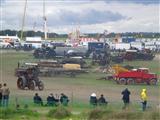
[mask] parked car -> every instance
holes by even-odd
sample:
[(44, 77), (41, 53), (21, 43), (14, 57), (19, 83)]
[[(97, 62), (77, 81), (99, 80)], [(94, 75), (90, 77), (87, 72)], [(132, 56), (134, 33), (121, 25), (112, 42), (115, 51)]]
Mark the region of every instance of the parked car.
[(0, 40), (0, 48), (11, 48), (13, 46), (10, 44), (11, 43), (5, 42), (1, 39)]

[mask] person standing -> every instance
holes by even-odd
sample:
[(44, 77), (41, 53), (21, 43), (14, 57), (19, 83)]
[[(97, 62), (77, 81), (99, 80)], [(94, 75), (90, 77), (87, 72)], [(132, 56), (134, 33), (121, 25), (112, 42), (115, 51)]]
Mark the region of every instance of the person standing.
[(146, 110), (147, 102), (147, 94), (146, 89), (142, 89), (141, 94), (142, 106), (142, 110), (145, 111)]
[(0, 84), (0, 108), (2, 105), (2, 84)]
[(131, 94), (129, 90), (128, 89), (127, 87), (125, 90), (123, 90), (121, 94), (123, 95), (122, 99), (124, 103), (124, 105), (122, 109), (126, 109), (128, 106), (130, 102), (130, 94)]
[(9, 88), (8, 88), (6, 83), (5, 82), (2, 88), (2, 106), (4, 107), (8, 107), (9, 96), (10, 92)]

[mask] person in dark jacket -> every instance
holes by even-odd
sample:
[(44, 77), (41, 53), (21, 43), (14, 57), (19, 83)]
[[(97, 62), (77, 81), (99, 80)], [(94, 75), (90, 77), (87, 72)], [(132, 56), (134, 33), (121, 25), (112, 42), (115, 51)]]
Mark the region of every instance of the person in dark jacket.
[(104, 97), (102, 93), (100, 97), (98, 100), (98, 105), (102, 106), (103, 105), (107, 105), (108, 103)]
[(43, 103), (42, 98), (37, 94), (39, 93), (35, 93), (35, 95), (33, 99), (35, 104), (39, 105), (43, 105)]
[(90, 104), (94, 106), (97, 106), (97, 98), (95, 93), (92, 93), (90, 97)]
[(55, 98), (52, 93), (47, 97), (47, 105), (50, 106), (57, 106), (58, 102), (58, 99)]
[(68, 96), (64, 95), (66, 94), (61, 93), (60, 101), (62, 105), (67, 106), (69, 101)]
[(123, 90), (121, 94), (123, 95), (122, 99), (124, 103), (123, 109), (126, 109), (128, 106), (130, 102), (130, 94), (131, 94), (129, 90), (128, 89), (127, 87), (125, 90)]

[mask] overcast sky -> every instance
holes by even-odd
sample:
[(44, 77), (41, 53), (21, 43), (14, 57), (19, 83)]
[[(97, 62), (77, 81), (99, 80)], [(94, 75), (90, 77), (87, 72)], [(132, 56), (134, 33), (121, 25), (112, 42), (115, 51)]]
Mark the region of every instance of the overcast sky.
[[(108, 30), (110, 32), (160, 32), (160, 28), (159, 21), (160, 11), (159, 9), (160, 5), (159, 0), (100, 0), (60, 0), (45, 0), (46, 11), (47, 23), (47, 28), (49, 32), (64, 33), (68, 33), (72, 31), (77, 28), (83, 33), (101, 33), (105, 30)], [(0, 21), (1, 25), (1, 29), (13, 29), (20, 30), (22, 26), (22, 19), (24, 10), (24, 6), (25, 0), (1, 0), (0, 7), (1, 17)], [(34, 25), (36, 30), (43, 30), (43, 0), (27, 0), (27, 4), (26, 15), (24, 30), (33, 30)]]

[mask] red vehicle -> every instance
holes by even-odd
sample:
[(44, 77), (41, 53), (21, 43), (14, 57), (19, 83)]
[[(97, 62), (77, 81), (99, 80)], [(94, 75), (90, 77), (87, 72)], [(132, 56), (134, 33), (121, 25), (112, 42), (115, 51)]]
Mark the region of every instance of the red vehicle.
[(121, 84), (130, 84), (141, 83), (145, 83), (149, 85), (156, 85), (158, 80), (158, 79), (157, 75), (153, 73), (149, 73), (149, 69), (147, 68), (138, 68), (140, 69), (136, 69), (129, 71), (120, 73), (115, 76), (118, 83)]

